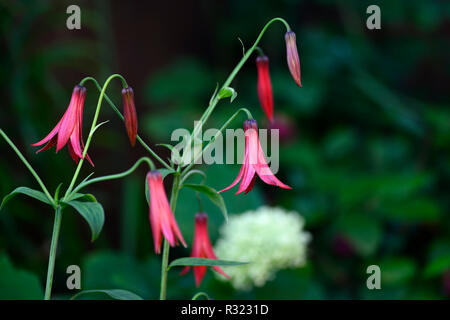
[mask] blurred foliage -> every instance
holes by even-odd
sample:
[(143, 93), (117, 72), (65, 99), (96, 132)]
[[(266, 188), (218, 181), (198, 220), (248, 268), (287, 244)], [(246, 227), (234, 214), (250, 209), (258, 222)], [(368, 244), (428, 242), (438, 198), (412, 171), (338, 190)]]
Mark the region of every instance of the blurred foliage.
[[(200, 289), (216, 299), (448, 299), (450, 288), (444, 277), (450, 270), (450, 158), (449, 33), (450, 3), (443, 1), (378, 1), (382, 14), (382, 30), (369, 31), (365, 26), (367, 1), (354, 0), (344, 1), (330, 0), (310, 1), (290, 0), (201, 2), (187, 19), (195, 25), (194, 32), (181, 35), (195, 44), (182, 50), (174, 44), (180, 39), (164, 27), (178, 22), (158, 19), (159, 30), (149, 30), (144, 21), (131, 30), (132, 20), (109, 18), (122, 15), (117, 4), (99, 0), (95, 6), (82, 1), (83, 31), (75, 35), (64, 32), (66, 2), (40, 1), (1, 2), (0, 7), (1, 42), (0, 77), (2, 97), (0, 124), (44, 177), (51, 191), (71, 176), (74, 166), (67, 152), (35, 154), (30, 145), (47, 132), (65, 108), (73, 85), (86, 75), (93, 75), (102, 81), (109, 72), (123, 71), (117, 65), (138, 68), (140, 79), (126, 79), (135, 84), (140, 131), (150, 143), (169, 143), (172, 129), (183, 127), (190, 129), (207, 104), (217, 82), (223, 81), (242, 54), (239, 36), (248, 49), (264, 23), (274, 16), (284, 17), (296, 33), (301, 62), (303, 88), (299, 89), (291, 79), (286, 64), (282, 25), (271, 27), (260, 45), (269, 57), (274, 95), (276, 124), (287, 135), (281, 136), (279, 179), (294, 187), (292, 191), (276, 190), (259, 182), (249, 195), (234, 196), (233, 191), (223, 194), (229, 213), (236, 214), (268, 203), (299, 212), (306, 219), (306, 229), (312, 234), (307, 267), (282, 271), (264, 287), (245, 292), (236, 291), (227, 283), (217, 281), (209, 270)], [(160, 257), (154, 255), (144, 191), (144, 171), (124, 180), (91, 187), (91, 191), (103, 205), (106, 217), (105, 228), (95, 244), (89, 243), (89, 230), (77, 215), (65, 212), (56, 267), (55, 292), (61, 299), (73, 295), (65, 288), (66, 266), (74, 264), (81, 265), (83, 289), (127, 289), (147, 299), (158, 298)], [(16, 197), (0, 213), (0, 298), (41, 298), (53, 218), (46, 207), (32, 200)], [(122, 171), (143, 153), (142, 149), (130, 151), (121, 123), (104, 107), (101, 117), (113, 120), (96, 135), (91, 154), (97, 175)], [(268, 126), (257, 99), (255, 66), (252, 57), (232, 84), (239, 96), (231, 105), (227, 100), (218, 106), (208, 125), (217, 128), (239, 107), (248, 107), (263, 128)], [(161, 32), (166, 41), (150, 45), (156, 56), (168, 56), (161, 65), (141, 67), (142, 61), (122, 61), (124, 49), (114, 35), (124, 28), (129, 34)], [(19, 185), (36, 186), (31, 177), (6, 144), (0, 142), (0, 193), (2, 197)], [(193, 190), (182, 189), (176, 214), (184, 236), (190, 244), (193, 234), (193, 218), (198, 206)], [(216, 189), (224, 188), (238, 172), (238, 165), (203, 166), (208, 176), (206, 183)], [(181, 278), (175, 270), (170, 273), (168, 298), (190, 298), (196, 291), (192, 274)], [(214, 243), (219, 227), (224, 221), (219, 209), (204, 199), (205, 210), (210, 214), (210, 232)], [(368, 290), (366, 268), (373, 264), (379, 265), (382, 272), (382, 290)], [(85, 119), (91, 119), (97, 92), (88, 86)], [(177, 248), (170, 253), (172, 258), (188, 255), (189, 250)], [(160, 4), (156, 13), (169, 16), (170, 4)], [(112, 88), (110, 96), (120, 105), (119, 91)], [(203, 43), (196, 42), (200, 32)], [(237, 119), (233, 127), (242, 127)], [(154, 147), (166, 155), (164, 148)]]

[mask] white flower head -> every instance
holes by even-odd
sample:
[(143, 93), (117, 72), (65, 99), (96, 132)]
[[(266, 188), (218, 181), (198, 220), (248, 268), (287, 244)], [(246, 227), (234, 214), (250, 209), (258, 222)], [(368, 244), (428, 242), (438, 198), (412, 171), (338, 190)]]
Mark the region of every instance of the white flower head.
[[(275, 208), (263, 206), (254, 211), (247, 211), (242, 214), (230, 216), (229, 221), (220, 228), (220, 238), (216, 245), (215, 251), (219, 259), (250, 262), (249, 264), (223, 268), (231, 278), (231, 283), (236, 289), (249, 290), (253, 286), (261, 287), (269, 280), (273, 278), (278, 270), (286, 268), (294, 268), (304, 265), (306, 261), (306, 247), (311, 237), (308, 232), (303, 231), (304, 219), (296, 212), (288, 212), (281, 208)], [(216, 275), (220, 278), (226, 278)]]

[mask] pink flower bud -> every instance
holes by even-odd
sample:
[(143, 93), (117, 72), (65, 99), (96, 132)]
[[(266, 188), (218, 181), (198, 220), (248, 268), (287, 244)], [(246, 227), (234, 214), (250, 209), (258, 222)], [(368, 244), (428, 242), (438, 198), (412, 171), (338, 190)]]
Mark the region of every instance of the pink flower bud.
[(287, 57), (287, 61), (290, 72), (293, 78), (300, 88), (301, 86), (302, 88), (301, 81), (300, 64), (297, 47), (296, 44), (296, 36), (294, 32), (292, 31), (288, 31), (285, 35), (286, 45)]

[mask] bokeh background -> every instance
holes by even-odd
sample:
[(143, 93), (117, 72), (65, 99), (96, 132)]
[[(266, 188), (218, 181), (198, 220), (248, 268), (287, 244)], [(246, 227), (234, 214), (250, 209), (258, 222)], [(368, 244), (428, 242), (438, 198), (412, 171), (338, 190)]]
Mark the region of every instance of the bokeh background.
[[(234, 197), (233, 192), (223, 194), (230, 214), (236, 214), (265, 205), (277, 206), (298, 212), (305, 220), (305, 229), (313, 235), (308, 247), (307, 263), (304, 267), (282, 270), (262, 287), (246, 291), (235, 290), (229, 283), (218, 281), (209, 270), (200, 289), (217, 299), (446, 299), (450, 294), (450, 218), (449, 214), (450, 136), (450, 59), (450, 3), (446, 1), (275, 0), (265, 1), (84, 1), (0, 1), (0, 125), (30, 161), (53, 193), (61, 181), (67, 187), (75, 167), (65, 148), (57, 155), (52, 151), (36, 154), (31, 145), (48, 133), (67, 106), (73, 86), (88, 74), (103, 82), (110, 73), (122, 73), (135, 91), (140, 133), (150, 145), (169, 142), (172, 129), (190, 128), (206, 106), (217, 82), (222, 82), (243, 54), (238, 36), (248, 48), (267, 21), (276, 15), (285, 18), (296, 33), (301, 62), (303, 88), (299, 89), (291, 78), (285, 60), (284, 27), (276, 24), (266, 33), (261, 46), (269, 57), (275, 101), (276, 127), (281, 128), (280, 179), (294, 187), (293, 191), (276, 190), (259, 182), (247, 196)], [(88, 225), (76, 213), (66, 209), (64, 213), (55, 273), (54, 294), (55, 298), (68, 298), (74, 293), (66, 289), (67, 265), (81, 265), (83, 289), (128, 289), (147, 299), (155, 299), (159, 296), (160, 258), (154, 254), (144, 190), (145, 168), (125, 179), (91, 186), (86, 190), (95, 195), (105, 210), (106, 220), (103, 232), (96, 242), (91, 243)], [(19, 195), (9, 202), (0, 213), (0, 298), (42, 298), (53, 219), (49, 206)], [(138, 146), (130, 148), (123, 125), (105, 104), (100, 119), (111, 121), (97, 132), (89, 152), (95, 163), (96, 176), (127, 170), (145, 152)], [(248, 107), (262, 127), (268, 127), (256, 95), (256, 68), (252, 57), (232, 84), (239, 94), (234, 103), (222, 102), (208, 125), (218, 128), (238, 107)], [(0, 197), (21, 185), (38, 189), (36, 182), (6, 143), (0, 143)], [(191, 243), (197, 201), (192, 193), (182, 189), (176, 214), (185, 238)], [(196, 291), (192, 274), (181, 278), (176, 271), (170, 273), (168, 298), (190, 298)], [(208, 175), (207, 184), (218, 189), (226, 186), (239, 170), (237, 165), (203, 166)], [(381, 7), (382, 30), (366, 29), (366, 7), (376, 3)], [(368, 290), (366, 268), (374, 263), (382, 269), (382, 290)], [(68, 30), (66, 9), (72, 3), (82, 7), (81, 30)], [(224, 221), (218, 209), (205, 202), (210, 218), (210, 232), (214, 243)], [(96, 89), (89, 83), (84, 115), (86, 132), (98, 97)], [(115, 83), (107, 92), (121, 106), (120, 85)], [(177, 248), (170, 253), (172, 258), (189, 255), (189, 249)], [(82, 177), (95, 170), (85, 165)], [(154, 147), (167, 157), (167, 149)], [(242, 127), (237, 120), (232, 126)]]

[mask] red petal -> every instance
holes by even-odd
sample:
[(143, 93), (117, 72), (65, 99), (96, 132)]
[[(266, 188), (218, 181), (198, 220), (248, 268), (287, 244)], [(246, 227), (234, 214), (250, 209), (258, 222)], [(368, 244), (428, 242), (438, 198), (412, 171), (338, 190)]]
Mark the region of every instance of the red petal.
[(57, 152), (66, 144), (70, 137), (73, 131), (78, 123), (77, 120), (79, 115), (78, 113), (79, 101), (82, 97), (82, 90), (80, 86), (75, 86), (69, 106), (64, 115), (61, 121), (58, 134), (57, 147)]
[(57, 136), (53, 136), (50, 141), (48, 141), (46, 145), (42, 148), (37, 151), (36, 150), (36, 154), (42, 151), (48, 150), (49, 149), (55, 145), (57, 140)]
[(205, 275), (207, 267), (205, 266), (194, 266), (193, 268), (194, 272), (195, 282), (196, 282), (196, 286), (199, 287)]
[[(36, 143), (32, 144), (32, 146), (39, 146), (50, 141), (55, 137), (59, 130), (60, 124), (62, 120), (61, 119), (58, 123), (50, 133), (43, 139)], [(43, 150), (47, 150), (49, 148), (45, 149), (44, 148), (38, 151), (39, 152)], [(56, 145), (56, 140), (55, 143)]]

